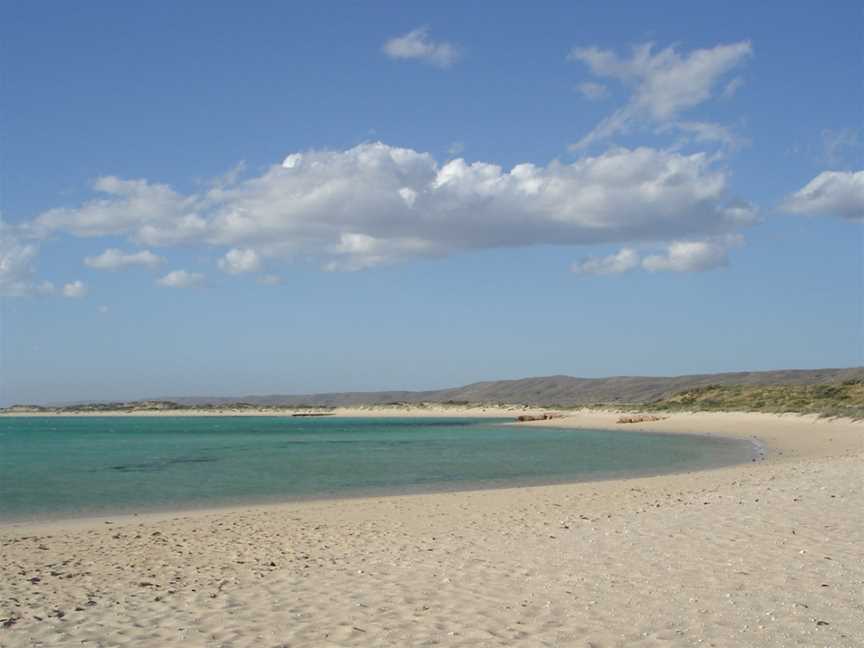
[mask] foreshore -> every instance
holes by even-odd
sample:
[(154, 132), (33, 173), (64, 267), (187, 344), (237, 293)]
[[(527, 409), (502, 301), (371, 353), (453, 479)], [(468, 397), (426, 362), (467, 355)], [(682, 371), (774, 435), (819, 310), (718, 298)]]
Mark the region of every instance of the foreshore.
[(0, 411), (0, 416), (9, 417), (232, 417), (252, 416), (257, 417), (332, 416), (363, 417), (453, 417), (457, 416), (474, 417), (508, 417), (531, 412), (544, 412), (548, 409), (521, 405), (468, 406), (431, 404), (367, 406), (329, 408), (281, 407), (187, 407), (179, 409), (131, 409), (73, 410), (51, 409), (42, 411), (10, 410)]
[[(864, 635), (864, 560), (864, 423), (807, 416), (723, 413), (670, 414), (665, 420), (620, 424), (618, 412), (581, 410), (553, 420), (520, 423), (530, 435), (532, 426), (579, 427), (720, 435), (755, 440), (766, 448), (765, 461), (699, 472), (562, 485), (305, 502), (214, 511), (1, 526), (0, 646), (58, 645), (201, 646), (657, 646), (725, 646), (857, 646)], [(336, 416), (515, 416), (533, 408), (388, 408), (334, 409)]]

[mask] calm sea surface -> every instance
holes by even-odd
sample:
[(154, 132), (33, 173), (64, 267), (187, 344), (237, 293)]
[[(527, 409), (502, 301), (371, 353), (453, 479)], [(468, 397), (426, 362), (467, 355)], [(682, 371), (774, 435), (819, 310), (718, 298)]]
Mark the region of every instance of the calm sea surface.
[(113, 513), (195, 508), (321, 497), (477, 488), (587, 480), (614, 476), (672, 472), (749, 461), (753, 452), (750, 443), (697, 436), (650, 435), (623, 431), (581, 430), (508, 426), (502, 420), (472, 419), (213, 417), (136, 417), (46, 418), (0, 418), (0, 519), (48, 518)]

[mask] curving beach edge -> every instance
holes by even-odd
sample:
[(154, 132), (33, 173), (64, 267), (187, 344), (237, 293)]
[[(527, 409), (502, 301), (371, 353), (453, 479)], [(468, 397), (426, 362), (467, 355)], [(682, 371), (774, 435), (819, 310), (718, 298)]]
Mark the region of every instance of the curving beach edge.
[[(550, 420), (519, 423), (529, 435), (533, 426), (602, 428), (726, 436), (753, 440), (765, 448), (764, 458), (748, 464), (680, 474), (549, 486), (307, 502), (188, 513), (142, 515), (0, 527), (3, 564), (0, 582), (0, 645), (269, 646), (528, 646), (857, 645), (864, 633), (864, 560), (864, 422), (808, 416), (741, 413), (674, 413), (660, 420), (621, 424), (618, 411), (580, 410)], [(339, 409), (333, 414), (348, 416), (513, 416), (514, 409), (413, 408), (409, 409)]]

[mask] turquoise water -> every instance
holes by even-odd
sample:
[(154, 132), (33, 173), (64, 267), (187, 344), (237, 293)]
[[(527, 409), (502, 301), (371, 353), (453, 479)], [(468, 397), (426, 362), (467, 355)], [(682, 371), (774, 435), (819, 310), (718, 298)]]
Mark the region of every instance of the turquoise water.
[(46, 418), (0, 418), (0, 517), (5, 520), (192, 508), (362, 494), (460, 489), (585, 480), (621, 475), (669, 472), (749, 461), (753, 451), (748, 443), (705, 437), (643, 434), (623, 431), (577, 430), (511, 426), (487, 419), (382, 419), (243, 417), (134, 417)]

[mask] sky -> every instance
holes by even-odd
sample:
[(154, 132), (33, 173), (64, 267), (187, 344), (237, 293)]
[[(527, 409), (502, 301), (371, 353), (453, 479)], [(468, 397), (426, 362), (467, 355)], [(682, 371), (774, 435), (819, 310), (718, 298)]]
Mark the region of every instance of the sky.
[(45, 3), (2, 2), (0, 61), (0, 405), (183, 396), (438, 388), (485, 380), (559, 374), (589, 377), (863, 365), (864, 81), (860, 2), (699, 3), (499, 2), (388, 3), (328, 2)]

